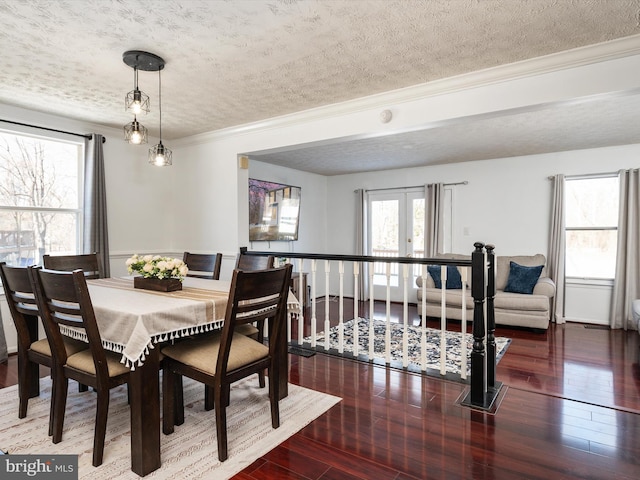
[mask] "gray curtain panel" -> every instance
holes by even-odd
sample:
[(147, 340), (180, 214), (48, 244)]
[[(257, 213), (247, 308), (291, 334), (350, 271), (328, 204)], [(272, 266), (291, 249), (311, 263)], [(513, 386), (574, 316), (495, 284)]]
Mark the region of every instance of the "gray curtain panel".
[(433, 258), (439, 253), (443, 253), (444, 245), (444, 227), (442, 223), (444, 216), (444, 188), (443, 183), (425, 184), (425, 223), (424, 230), (425, 234), (424, 239), (424, 256), (427, 258)]
[(89, 253), (98, 252), (106, 277), (110, 277), (109, 252), (107, 218), (106, 186), (104, 168), (103, 137), (98, 134), (93, 134), (92, 139), (85, 142), (84, 212), (84, 236), (83, 253)]
[(552, 178), (553, 185), (552, 190), (552, 209), (549, 244), (548, 251), (548, 271), (549, 277), (556, 283), (556, 294), (551, 307), (552, 320), (559, 324), (565, 323), (564, 310), (564, 304), (565, 252), (565, 223), (564, 190), (565, 178), (563, 174), (559, 174)]
[[(355, 244), (356, 255), (364, 256), (368, 254), (367, 214), (367, 193), (365, 189), (359, 189), (355, 191), (357, 196), (356, 205), (356, 219), (355, 223), (356, 229), (356, 246)], [(368, 269), (369, 263), (363, 262), (359, 273), (358, 298), (362, 301), (368, 300), (369, 296), (368, 275)]]
[(610, 316), (610, 327), (616, 329), (638, 328), (633, 321), (631, 306), (633, 301), (640, 298), (640, 283), (638, 277), (640, 273), (640, 178), (640, 169), (619, 171), (620, 185), (620, 194), (618, 228), (617, 258)]

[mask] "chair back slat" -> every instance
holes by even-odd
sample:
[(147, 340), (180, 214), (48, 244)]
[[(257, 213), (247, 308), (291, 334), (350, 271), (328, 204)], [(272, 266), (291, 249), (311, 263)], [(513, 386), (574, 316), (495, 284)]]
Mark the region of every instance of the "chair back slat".
[(240, 301), (238, 305), (238, 313), (250, 312), (252, 311), (269, 308), (273, 306), (275, 300), (277, 303), (277, 297), (270, 296), (262, 298), (249, 299), (245, 301)]
[(183, 257), (183, 261), (187, 266), (189, 270), (187, 276), (191, 277), (218, 280), (220, 276), (222, 257), (222, 253), (212, 254), (196, 254), (188, 252), (184, 252)]
[(257, 305), (248, 306), (241, 309), (239, 306), (236, 315), (236, 325), (239, 325), (247, 323), (253, 323), (257, 321), (262, 321), (273, 317), (276, 312), (277, 305), (270, 304), (268, 305), (265, 304), (262, 308)]
[(43, 265), (45, 269), (64, 271), (72, 271), (78, 269), (83, 270), (84, 274), (87, 279), (95, 279), (104, 277), (100, 257), (96, 252), (91, 254), (69, 255), (43, 255)]

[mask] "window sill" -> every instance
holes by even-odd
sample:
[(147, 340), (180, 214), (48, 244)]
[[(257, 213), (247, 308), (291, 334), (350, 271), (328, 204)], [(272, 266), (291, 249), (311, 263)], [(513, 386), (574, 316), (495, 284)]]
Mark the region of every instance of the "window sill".
[(565, 280), (565, 285), (601, 286), (606, 287), (613, 287), (614, 281), (613, 279), (600, 279), (588, 278), (570, 277), (566, 277)]

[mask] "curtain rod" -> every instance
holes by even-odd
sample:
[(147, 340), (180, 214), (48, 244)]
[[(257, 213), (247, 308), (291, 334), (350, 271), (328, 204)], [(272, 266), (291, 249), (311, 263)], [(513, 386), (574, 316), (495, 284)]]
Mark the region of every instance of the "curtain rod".
[[(61, 130), (45, 127), (29, 124), (18, 122), (2, 119), (0, 119), (0, 122), (2, 122), (16, 125), (29, 127), (59, 133), (82, 137), (90, 140), (93, 136), (93, 134), (82, 134)], [(105, 137), (101, 137), (104, 144), (106, 141)]]
[[(564, 179), (578, 179), (596, 177), (611, 177), (618, 176), (620, 172), (606, 172), (602, 173), (581, 174), (571, 175), (566, 175)], [(551, 175), (553, 176), (548, 176), (548, 180), (552, 180), (555, 179), (555, 175)]]
[[(424, 188), (424, 184), (422, 185), (413, 186), (399, 187), (386, 188), (370, 189), (366, 189), (365, 192), (381, 191), (386, 190), (410, 189), (419, 188)], [(443, 186), (465, 185), (466, 185), (470, 182), (467, 181), (463, 181), (459, 182), (449, 183), (444, 183)]]

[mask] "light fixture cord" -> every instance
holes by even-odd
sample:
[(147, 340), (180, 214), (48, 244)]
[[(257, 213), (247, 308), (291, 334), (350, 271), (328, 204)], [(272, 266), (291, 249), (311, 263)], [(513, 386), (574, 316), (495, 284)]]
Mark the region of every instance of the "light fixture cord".
[(158, 69), (159, 75), (159, 122), (160, 120), (159, 132), (160, 144), (162, 144), (162, 114), (161, 93), (161, 68)]
[(134, 90), (138, 90), (138, 73), (137, 66), (134, 65)]

